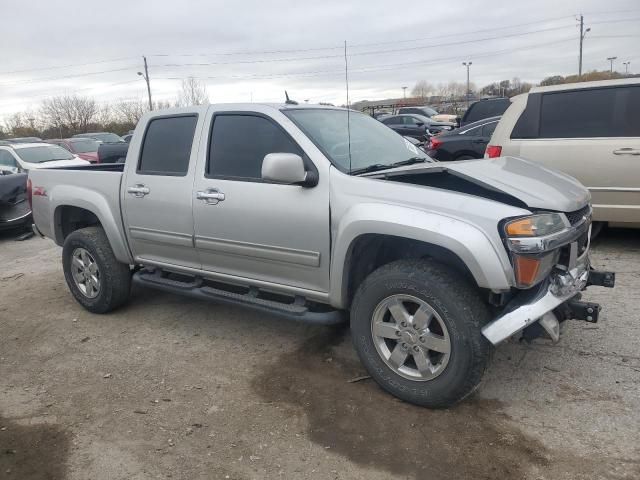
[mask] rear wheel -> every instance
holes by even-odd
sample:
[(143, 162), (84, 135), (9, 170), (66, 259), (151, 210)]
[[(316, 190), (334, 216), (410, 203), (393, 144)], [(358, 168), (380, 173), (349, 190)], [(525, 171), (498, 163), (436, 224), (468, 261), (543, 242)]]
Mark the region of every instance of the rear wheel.
[(476, 158), (470, 155), (462, 155), (458, 157), (457, 156), (456, 160), (468, 160)]
[(477, 291), (463, 276), (443, 265), (420, 260), (402, 260), (381, 267), (364, 280), (353, 299), (351, 325), (354, 345), (364, 366), (381, 387), (405, 401), (428, 407), (448, 407), (468, 396), (478, 386), (490, 359), (492, 346), (481, 334), (481, 328), (490, 318), (488, 310)]
[(65, 239), (63, 250), (63, 267), (66, 281), (71, 292), (79, 303), (88, 310), (95, 313), (106, 313), (122, 305), (128, 300), (131, 282), (131, 273), (128, 265), (119, 262), (114, 255), (105, 233), (101, 227), (87, 227), (73, 232)]

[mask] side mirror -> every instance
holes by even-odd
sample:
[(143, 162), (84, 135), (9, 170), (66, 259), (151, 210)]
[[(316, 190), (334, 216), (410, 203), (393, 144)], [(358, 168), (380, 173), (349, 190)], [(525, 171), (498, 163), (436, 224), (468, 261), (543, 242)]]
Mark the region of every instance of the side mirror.
[(419, 127), (425, 126), (424, 125), (424, 123), (422, 122), (418, 122), (415, 124)]
[(310, 187), (315, 186), (318, 182), (317, 175), (313, 172), (307, 172), (302, 158), (298, 155), (290, 153), (270, 153), (265, 156), (263, 160), (261, 173), (262, 179), (275, 183), (292, 185), (292, 184)]

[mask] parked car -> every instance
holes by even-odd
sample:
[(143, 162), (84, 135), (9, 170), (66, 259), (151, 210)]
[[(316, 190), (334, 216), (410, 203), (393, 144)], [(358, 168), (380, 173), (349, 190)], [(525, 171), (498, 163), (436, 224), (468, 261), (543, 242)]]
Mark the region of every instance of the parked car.
[(99, 146), (98, 153), (99, 163), (124, 163), (129, 147), (129, 143), (120, 142), (118, 143), (101, 143)]
[(434, 115), (438, 115), (437, 111), (431, 107), (427, 106), (415, 106), (413, 107), (402, 107), (398, 109), (398, 114), (414, 114), (423, 116), (429, 118), (433, 117)]
[(421, 141), (427, 141), (432, 136), (446, 130), (452, 130), (455, 125), (445, 122), (436, 122), (429, 118), (421, 115), (413, 114), (403, 114), (382, 118), (381, 122), (401, 135), (415, 138)]
[(84, 133), (73, 135), (73, 138), (90, 138), (103, 143), (115, 143), (124, 142), (123, 138), (113, 133), (105, 132), (91, 132), (89, 133)]
[(410, 143), (421, 150), (426, 152), (426, 143), (417, 139), (408, 136), (404, 136), (403, 138)]
[(472, 103), (465, 112), (460, 122), (461, 127), (466, 125), (483, 119), (502, 115), (510, 105), (509, 99), (505, 97), (499, 97), (495, 98), (486, 98)]
[(354, 345), (367, 371), (384, 389), (409, 402), (432, 407), (445, 407), (463, 399), (476, 388), (490, 360), (492, 346), (521, 331), (530, 338), (545, 332), (557, 342), (560, 321), (573, 317), (596, 322), (600, 306), (579, 300), (579, 293), (589, 285), (613, 286), (614, 273), (594, 271), (589, 265), (590, 193), (574, 179), (517, 158), (437, 163), (369, 115), (338, 108), (285, 104), (277, 106), (251, 103), (201, 106), (145, 113), (137, 126), (126, 163), (79, 168), (29, 171), (35, 229), (62, 246), (62, 264), (67, 284), (74, 298), (91, 313), (106, 313), (126, 303), (132, 283), (199, 298), (238, 305), (314, 324), (334, 324), (349, 315)]
[(5, 140), (6, 141), (13, 144), (20, 143), (33, 143), (42, 142), (42, 139), (38, 137), (18, 137), (14, 138), (10, 138)]
[(472, 159), (483, 158), (487, 144), (500, 118), (501, 117), (491, 117), (480, 121), (468, 124), (461, 128), (451, 131), (443, 132), (437, 136), (432, 137), (427, 147), (427, 152), (431, 157), (441, 161), (465, 160)]
[(6, 175), (0, 175), (0, 231), (12, 229), (29, 229), (32, 223), (31, 214), (31, 208), (28, 202), (27, 191), (27, 174), (23, 173)]
[(99, 143), (95, 140), (91, 138), (69, 138), (65, 139), (49, 139), (45, 141), (48, 143), (58, 145), (64, 148), (84, 160), (86, 160), (92, 163), (98, 163), (98, 149)]
[(18, 173), (41, 168), (48, 168), (64, 166), (80, 166), (89, 165), (89, 162), (78, 157), (60, 146), (46, 143), (24, 143), (19, 144), (14, 144), (10, 146), (0, 145), (0, 170), (12, 173)]
[(567, 84), (545, 87), (534, 87), (529, 93), (515, 97), (496, 128), (486, 152), (487, 157), (510, 155), (519, 156), (545, 166), (555, 168), (572, 176), (588, 187), (592, 195), (595, 221), (598, 229), (606, 222), (613, 226), (630, 227), (640, 227), (640, 78)]

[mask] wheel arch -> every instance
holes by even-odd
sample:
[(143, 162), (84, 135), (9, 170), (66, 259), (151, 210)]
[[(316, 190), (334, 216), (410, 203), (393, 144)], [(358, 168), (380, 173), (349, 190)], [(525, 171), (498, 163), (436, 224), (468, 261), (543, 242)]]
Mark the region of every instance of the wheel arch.
[[(112, 211), (113, 207), (103, 196), (85, 188), (73, 187), (70, 191), (67, 185), (63, 194), (56, 195), (55, 188), (51, 197), (56, 199), (52, 218), (53, 224), (51, 229), (56, 243), (61, 246), (68, 235), (78, 229), (94, 225), (102, 227), (116, 258), (121, 262), (131, 264), (133, 260), (122, 231), (121, 218), (115, 218)], [(118, 201), (117, 206), (118, 214), (120, 206)]]
[[(396, 260), (411, 258), (430, 258), (450, 266), (464, 275), (479, 288), (496, 289), (509, 289), (512, 282), (508, 257), (505, 252), (501, 254), (479, 228), (456, 219), (422, 211), (409, 211), (401, 206), (379, 206), (366, 217), (350, 222), (348, 218), (343, 219), (339, 228), (331, 263), (331, 285), (329, 298), (332, 305), (339, 308), (348, 308), (358, 286), (363, 279), (376, 268)], [(406, 213), (411, 213), (410, 221), (406, 221)]]

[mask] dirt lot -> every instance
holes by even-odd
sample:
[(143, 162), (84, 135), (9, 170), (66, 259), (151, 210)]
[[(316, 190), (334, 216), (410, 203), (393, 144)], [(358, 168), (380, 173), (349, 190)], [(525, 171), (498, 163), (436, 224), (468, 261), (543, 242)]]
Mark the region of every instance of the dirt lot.
[(607, 232), (594, 249), (594, 264), (618, 272), (615, 290), (591, 288), (585, 298), (605, 305), (598, 325), (571, 321), (559, 345), (539, 341), (527, 347), (512, 342), (497, 349), (491, 369), (477, 395), (448, 411), (432, 411), (407, 405), (380, 391), (371, 380), (348, 381), (365, 374), (351, 349), (348, 331), (306, 326), (226, 306), (199, 302), (152, 291), (134, 290), (130, 304), (115, 313), (103, 316), (90, 314), (77, 305), (67, 290), (60, 265), (60, 249), (50, 241), (36, 238), (21, 243), (0, 235), (0, 478), (13, 479), (293, 479), (442, 479), (447, 478), (554, 479), (640, 479), (640, 272), (640, 237), (633, 231)]

